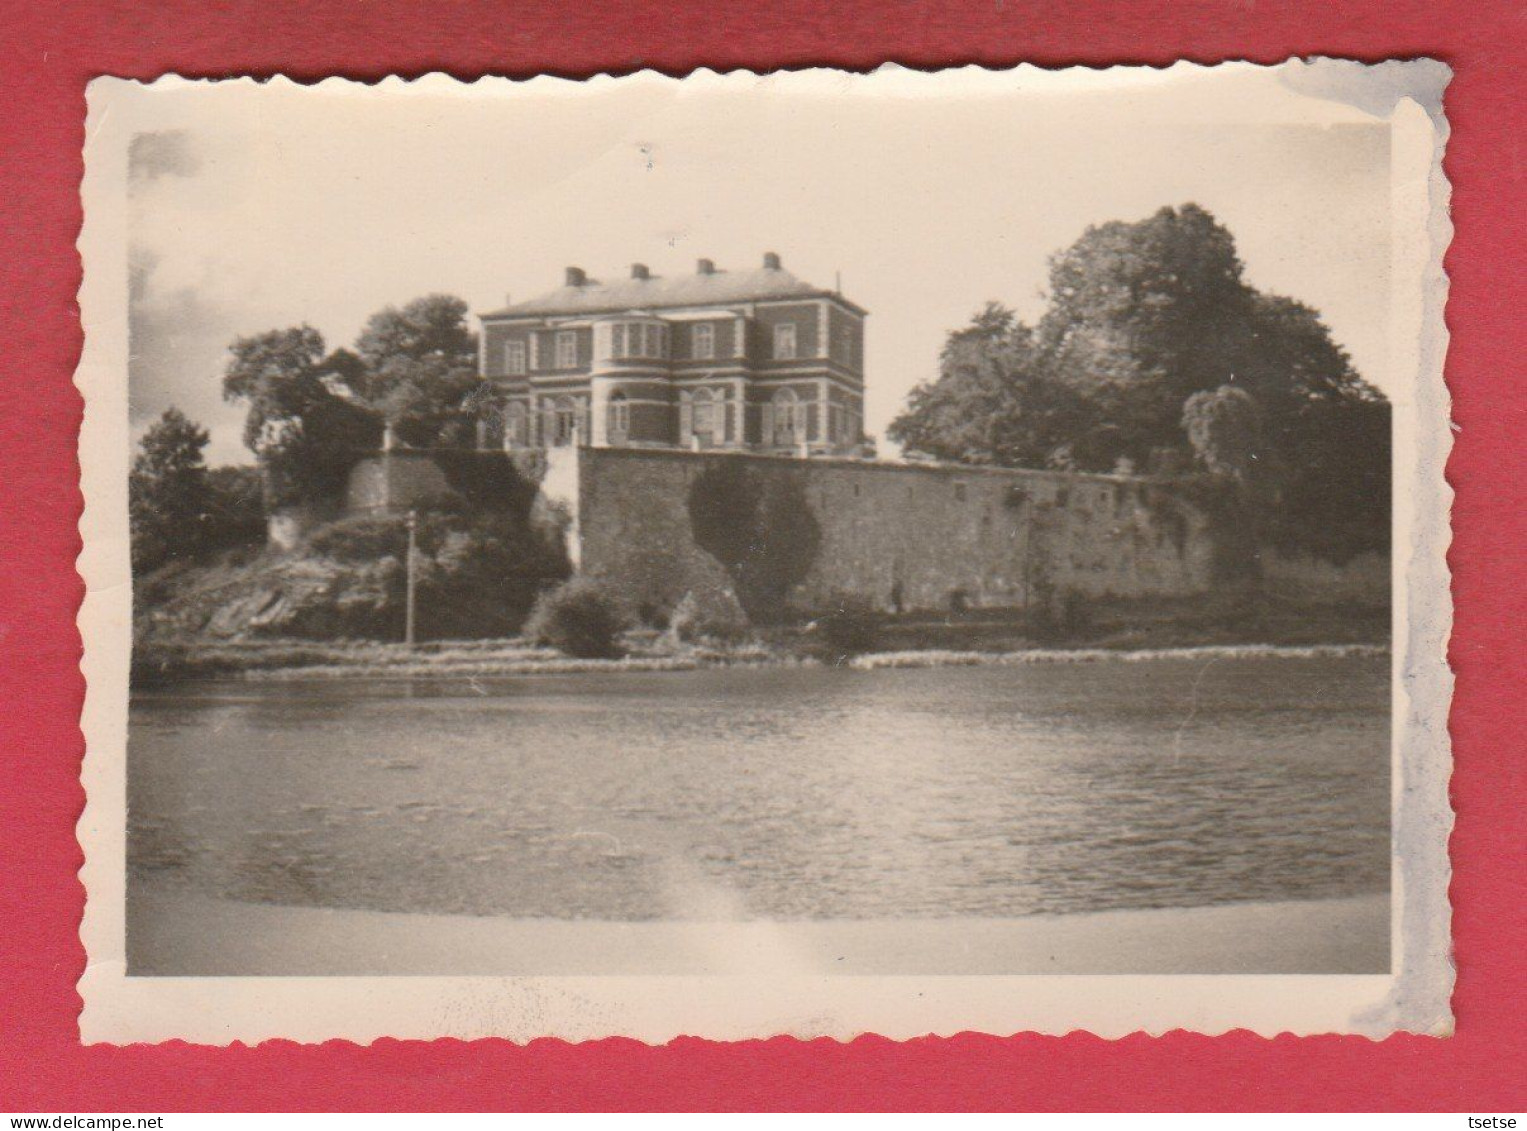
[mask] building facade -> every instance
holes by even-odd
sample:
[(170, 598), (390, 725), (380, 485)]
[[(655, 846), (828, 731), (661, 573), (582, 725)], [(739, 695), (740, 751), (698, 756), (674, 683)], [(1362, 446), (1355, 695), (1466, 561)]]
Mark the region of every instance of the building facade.
[(539, 297), (482, 315), (480, 373), (497, 393), (500, 424), (482, 436), (482, 444), (507, 448), (604, 447), (740, 451), (784, 455), (853, 455), (863, 443), (864, 310), (840, 294), (807, 284), (784, 268), (778, 256), (768, 252), (757, 270), (727, 271), (702, 258), (691, 276), (660, 277), (638, 263), (619, 282), (601, 282), (570, 266), (563, 286)]

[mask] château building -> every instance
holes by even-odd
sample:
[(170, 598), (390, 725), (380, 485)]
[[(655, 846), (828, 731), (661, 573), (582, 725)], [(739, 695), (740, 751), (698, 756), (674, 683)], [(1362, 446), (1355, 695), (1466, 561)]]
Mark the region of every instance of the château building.
[(502, 432), (482, 439), (510, 449), (573, 446), (726, 450), (799, 455), (847, 455), (858, 451), (863, 437), (863, 309), (840, 294), (804, 282), (783, 267), (778, 255), (768, 252), (757, 270), (732, 271), (700, 258), (694, 274), (663, 278), (634, 263), (627, 278), (605, 283), (569, 266), (563, 287), (482, 316), (480, 373), (500, 394)]

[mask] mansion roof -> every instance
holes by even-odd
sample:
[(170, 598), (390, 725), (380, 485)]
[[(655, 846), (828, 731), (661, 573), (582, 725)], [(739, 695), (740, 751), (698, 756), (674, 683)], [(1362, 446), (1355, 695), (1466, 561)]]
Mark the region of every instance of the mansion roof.
[(863, 310), (835, 292), (808, 284), (778, 264), (778, 257), (770, 254), (761, 268), (739, 271), (718, 269), (708, 260), (701, 260), (696, 273), (670, 277), (651, 275), (643, 265), (633, 265), (631, 276), (610, 283), (588, 278), (578, 268), (568, 268), (568, 283), (534, 298), (483, 314), (483, 319), (586, 314), (668, 308), (721, 305), (784, 299), (830, 298), (861, 314)]

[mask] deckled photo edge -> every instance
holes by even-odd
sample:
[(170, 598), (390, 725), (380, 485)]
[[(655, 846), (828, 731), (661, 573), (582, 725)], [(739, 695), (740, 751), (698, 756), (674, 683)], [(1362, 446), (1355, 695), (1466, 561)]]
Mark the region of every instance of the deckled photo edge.
[[(1378, 1037), (1398, 1029), (1444, 1036), (1451, 1031), (1447, 835), (1452, 819), (1446, 788), (1451, 769), (1446, 722), (1452, 679), (1445, 657), (1452, 616), (1446, 560), (1451, 493), (1443, 474), (1451, 439), (1443, 362), (1446, 344), (1444, 256), (1451, 234), (1442, 153), (1446, 136), (1434, 63), (1395, 63), (1421, 89), (1398, 103), (1391, 117), (1396, 176), (1394, 341), (1415, 342), (1415, 397), (1410, 417), (1418, 457), (1396, 471), (1396, 521), (1409, 534), (1408, 553), (1396, 554), (1395, 693), (1405, 701), (1394, 784), (1396, 974), (1381, 1004), (1372, 992), (1389, 979), (1360, 977), (1020, 976), (766, 980), (707, 978), (128, 978), (124, 960), (126, 709), (132, 616), (125, 485), (130, 454), (126, 422), (126, 139), (147, 93), (187, 81), (170, 78), (146, 85), (108, 78), (91, 83), (84, 186), (86, 217), (78, 245), (86, 267), (79, 300), (87, 340), (75, 381), (86, 402), (79, 449), (85, 508), (79, 570), (87, 585), (78, 623), (83, 642), (86, 807), (78, 826), (87, 899), (80, 932), (87, 952), (81, 1037), (95, 1043), (182, 1038), (211, 1044), (287, 1037), (298, 1040), (509, 1036), (513, 1039), (626, 1035), (657, 1042), (688, 1034), (729, 1039), (785, 1033), (846, 1039), (868, 1031), (899, 1038), (973, 1030), (992, 1033), (1086, 1031), (1113, 1038), (1140, 1031), (1356, 1032)], [(968, 67), (952, 73), (904, 72), (912, 82), (996, 87), (1009, 75), (1042, 86), (1054, 76), (1131, 78), (1132, 67), (1077, 75), (1023, 67), (1009, 73)], [(535, 98), (538, 81), (482, 80), (470, 85), (433, 74), (409, 83), (392, 79), (364, 88), (377, 97), (390, 91), (488, 93)], [(821, 69), (769, 74), (696, 72), (695, 78), (811, 83), (830, 94), (888, 73), (885, 69), (857, 76)], [(1323, 996), (1302, 1025), (1299, 1011), (1271, 1004), (1292, 988)], [(1256, 1006), (1245, 1019), (1215, 1004), (1229, 985)], [(307, 89), (316, 94), (343, 93), (356, 84), (332, 78)], [(1158, 79), (1214, 69), (1179, 63), (1153, 73)], [(596, 80), (611, 85), (662, 78), (645, 74)], [(1425, 226), (1407, 241), (1402, 219)], [(571, 80), (545, 80), (570, 95)], [(320, 1015), (297, 1020), (303, 1002)]]

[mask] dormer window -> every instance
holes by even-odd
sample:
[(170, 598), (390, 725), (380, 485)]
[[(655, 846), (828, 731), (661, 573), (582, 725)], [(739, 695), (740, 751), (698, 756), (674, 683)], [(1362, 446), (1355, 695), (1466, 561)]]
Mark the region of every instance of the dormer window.
[(713, 359), (715, 355), (715, 330), (713, 325), (709, 323), (699, 323), (694, 326), (692, 331), (691, 354), (694, 359)]
[(575, 331), (559, 331), (555, 338), (555, 369), (577, 369), (577, 336)]
[(797, 329), (794, 323), (785, 323), (774, 327), (774, 358), (780, 360), (796, 359), (797, 355)]

